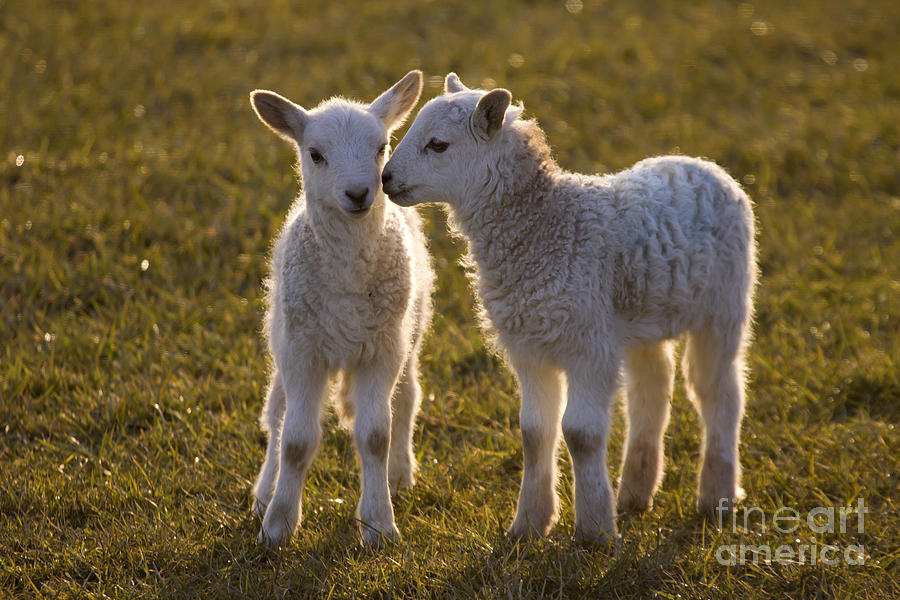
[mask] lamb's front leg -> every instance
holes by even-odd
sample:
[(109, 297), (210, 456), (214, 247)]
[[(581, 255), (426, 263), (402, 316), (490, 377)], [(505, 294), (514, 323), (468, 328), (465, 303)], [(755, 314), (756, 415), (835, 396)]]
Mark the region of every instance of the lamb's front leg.
[(616, 537), (615, 517), (613, 509), (613, 492), (610, 484), (606, 460), (606, 449), (609, 427), (609, 409), (617, 381), (618, 362), (609, 361), (603, 365), (580, 365), (567, 371), (568, 379), (568, 401), (562, 421), (563, 434), (573, 463), (575, 507), (575, 537), (584, 541), (603, 541)]
[(279, 366), (284, 388), (286, 405), (282, 428), (280, 465), (274, 494), (266, 510), (259, 540), (275, 547), (283, 545), (293, 533), (301, 517), (301, 493), (308, 469), (317, 450), (321, 437), (320, 414), (327, 383), (327, 373), (325, 369), (302, 364), (295, 360)]
[(557, 456), (562, 398), (562, 385), (561, 372), (556, 368), (520, 357), (512, 356), (511, 361), (519, 379), (522, 395), (520, 415), (520, 426), (523, 443), (523, 453), (524, 465), (516, 515), (508, 532), (515, 538), (546, 536), (558, 516), (558, 501), (555, 487), (557, 479)]
[(391, 395), (399, 373), (399, 366), (383, 360), (360, 368), (352, 374), (352, 391), (357, 409), (355, 424), (355, 440), (361, 463), (361, 491), (357, 512), (362, 537), (365, 543), (372, 546), (379, 546), (385, 541), (399, 539), (399, 531), (395, 524), (388, 483), (388, 464), (391, 430)]

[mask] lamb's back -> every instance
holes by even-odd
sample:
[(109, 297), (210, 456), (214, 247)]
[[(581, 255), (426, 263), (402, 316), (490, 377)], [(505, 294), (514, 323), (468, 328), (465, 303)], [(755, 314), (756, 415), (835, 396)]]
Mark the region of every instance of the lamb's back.
[(615, 216), (610, 228), (615, 245), (614, 306), (628, 316), (651, 312), (675, 314), (689, 313), (708, 291), (746, 268), (749, 254), (752, 250), (753, 222), (749, 199), (736, 182), (714, 163), (700, 159), (678, 156), (665, 156), (643, 160), (629, 169), (606, 178), (611, 190)]

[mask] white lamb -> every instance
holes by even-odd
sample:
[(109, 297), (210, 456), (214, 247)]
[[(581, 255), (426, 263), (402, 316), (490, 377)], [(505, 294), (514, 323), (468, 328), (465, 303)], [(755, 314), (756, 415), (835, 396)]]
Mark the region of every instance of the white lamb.
[(265, 460), (256, 483), (254, 511), (264, 519), (259, 539), (277, 547), (289, 539), (301, 518), (301, 488), (321, 438), (320, 414), (335, 376), (339, 376), (337, 407), (346, 421), (354, 418), (355, 441), (362, 465), (361, 490), (357, 513), (364, 542), (375, 545), (399, 536), (391, 504), (390, 492), (413, 484), (415, 466), (410, 439), (421, 394), (418, 379), (418, 349), (430, 320), (433, 274), (418, 214), (387, 203), (379, 181), (391, 130), (400, 125), (419, 98), (422, 86), (422, 72), (412, 71), (368, 106), (335, 97), (308, 111), (270, 91), (254, 91), (250, 98), (258, 117), (278, 134), (297, 146), (303, 187), (274, 246), (265, 327), (274, 367), (260, 425), (269, 433)]
[(699, 506), (728, 508), (740, 497), (738, 443), (744, 391), (744, 352), (748, 341), (756, 276), (754, 226), (750, 200), (736, 182), (714, 163), (674, 155), (645, 160), (615, 175), (589, 176), (564, 172), (552, 160), (543, 133), (534, 121), (521, 120), (522, 107), (512, 107), (508, 90), (468, 90), (452, 72), (445, 80), (445, 94), (426, 103), (384, 169), (383, 184), (392, 201), (406, 207), (426, 202), (447, 202), (454, 227), (467, 236), (476, 269), (475, 281), (487, 324), (493, 328), (518, 377), (522, 392), (520, 420), (523, 442), (524, 468), (516, 515), (509, 532), (514, 536), (545, 536), (557, 517), (556, 454), (560, 425), (574, 465), (576, 538), (597, 541), (616, 534), (612, 493), (605, 461), (610, 409), (623, 360), (626, 370), (628, 435), (616, 502), (619, 512), (649, 508), (663, 472), (663, 441), (673, 383), (673, 337), (688, 332), (683, 367), (689, 390), (705, 426), (699, 482)]

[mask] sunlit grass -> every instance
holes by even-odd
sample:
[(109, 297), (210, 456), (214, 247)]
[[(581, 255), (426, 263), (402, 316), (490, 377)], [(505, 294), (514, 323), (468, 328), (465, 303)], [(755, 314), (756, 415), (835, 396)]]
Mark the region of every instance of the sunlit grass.
[[(579, 597), (898, 597), (900, 423), (900, 71), (900, 14), (891, 2), (643, 2), (450, 3), (409, 1), (352, 3), (69, 3), (0, 1), (0, 270), (0, 596), (123, 597)], [(256, 420), (265, 384), (266, 357), (259, 333), (268, 248), (297, 189), (290, 148), (262, 129), (248, 106), (248, 91), (268, 87), (309, 106), (334, 93), (369, 100), (412, 67), (426, 71), (426, 98), (438, 93), (444, 73), (455, 69), (469, 85), (506, 85), (542, 125), (563, 167), (588, 172), (618, 170), (645, 156), (674, 152), (710, 157), (739, 179), (756, 202), (762, 275), (742, 452), (747, 503), (771, 514), (784, 505), (805, 515), (818, 506), (868, 505), (864, 532), (819, 536), (820, 543), (865, 545), (866, 565), (786, 564), (722, 566), (715, 559), (721, 544), (790, 544), (808, 532), (720, 532), (692, 510), (700, 432), (679, 382), (667, 437), (667, 473), (652, 513), (623, 523), (619, 543), (587, 549), (572, 543), (571, 477), (560, 482), (564, 516), (547, 541), (516, 546), (501, 534), (513, 515), (521, 464), (516, 386), (509, 372), (486, 347), (475, 323), (471, 293), (439, 210), (426, 210), (438, 282), (436, 319), (422, 361), (426, 400), (415, 436), (421, 475), (415, 488), (394, 502), (403, 542), (380, 555), (359, 547), (353, 517), (358, 485), (352, 439), (330, 426), (306, 487), (304, 525), (292, 546), (276, 554), (254, 543), (258, 525), (250, 516), (250, 488), (264, 450)], [(617, 416), (610, 446), (615, 475), (624, 430)]]

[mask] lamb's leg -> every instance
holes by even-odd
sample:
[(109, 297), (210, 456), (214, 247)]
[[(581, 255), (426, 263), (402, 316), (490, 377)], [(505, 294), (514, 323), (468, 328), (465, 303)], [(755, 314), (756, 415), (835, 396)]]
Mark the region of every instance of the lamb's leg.
[(411, 487), (415, 480), (416, 461), (413, 454), (412, 437), (416, 416), (421, 400), (421, 389), (418, 379), (418, 356), (414, 351), (410, 356), (398, 383), (393, 398), (393, 413), (391, 421), (391, 431), (388, 475), (391, 494), (395, 494), (399, 489)]
[(626, 400), (628, 425), (626, 444), (617, 495), (617, 511), (621, 513), (647, 510), (652, 504), (652, 499), (662, 478), (663, 470), (663, 435), (668, 422), (669, 408), (673, 387), (674, 370), (673, 345), (670, 341), (657, 344), (630, 348), (626, 356), (626, 371), (627, 393)]
[(285, 407), (285, 397), (284, 390), (280, 375), (277, 370), (272, 374), (267, 397), (260, 420), (261, 427), (268, 433), (268, 440), (265, 458), (259, 473), (254, 490), (254, 500), (253, 511), (259, 518), (263, 517), (274, 493), (280, 462), (281, 436)]
[(382, 361), (361, 367), (352, 374), (352, 392), (356, 400), (357, 414), (355, 422), (355, 438), (362, 468), (360, 498), (357, 511), (362, 536), (365, 543), (372, 546), (380, 546), (385, 540), (399, 539), (399, 532), (395, 524), (388, 483), (388, 459), (391, 440), (391, 412), (390, 403), (391, 395), (399, 374), (399, 365), (394, 366)]
[(609, 409), (617, 381), (618, 361), (608, 361), (604, 364), (577, 365), (568, 371), (568, 401), (562, 421), (563, 435), (573, 462), (575, 507), (575, 539), (591, 542), (608, 540), (617, 536), (613, 508), (613, 492), (610, 484), (606, 462), (606, 448), (610, 421)]
[(555, 487), (557, 479), (557, 451), (559, 436), (563, 385), (560, 371), (549, 365), (533, 362), (523, 357), (512, 357), (511, 361), (520, 383), (522, 394), (522, 402), (520, 412), (520, 426), (523, 443), (523, 453), (524, 465), (516, 514), (509, 531), (510, 535), (517, 538), (545, 536), (558, 517), (558, 501)]
[(285, 393), (286, 405), (282, 430), (280, 466), (275, 491), (266, 511), (259, 539), (274, 547), (283, 545), (293, 533), (302, 515), (301, 502), (302, 487), (310, 464), (317, 450), (321, 438), (320, 415), (327, 383), (327, 371), (313, 368), (308, 365), (298, 365), (295, 360), (292, 364), (280, 365), (280, 372)]
[(684, 360), (684, 370), (689, 392), (702, 418), (704, 426), (699, 483), (698, 505), (700, 509), (730, 508), (744, 495), (739, 486), (740, 468), (738, 454), (739, 433), (744, 401), (744, 372), (740, 329), (736, 334), (733, 329), (711, 326), (690, 332), (686, 346)]

